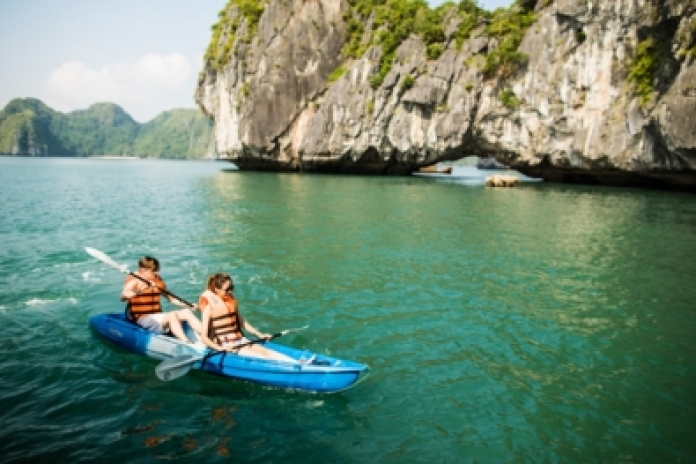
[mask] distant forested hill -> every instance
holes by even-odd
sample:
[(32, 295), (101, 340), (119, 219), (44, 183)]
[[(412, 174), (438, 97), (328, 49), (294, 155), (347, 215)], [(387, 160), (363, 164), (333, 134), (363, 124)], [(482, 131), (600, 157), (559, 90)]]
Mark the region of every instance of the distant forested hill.
[(195, 109), (177, 109), (165, 112), (144, 124), (138, 123), (118, 105), (107, 103), (97, 103), (84, 110), (74, 111), (66, 114), (53, 110), (38, 99), (13, 99), (0, 113), (0, 155), (36, 156), (132, 156), (158, 158), (201, 158), (214, 156), (214, 147), (212, 139), (212, 122)]

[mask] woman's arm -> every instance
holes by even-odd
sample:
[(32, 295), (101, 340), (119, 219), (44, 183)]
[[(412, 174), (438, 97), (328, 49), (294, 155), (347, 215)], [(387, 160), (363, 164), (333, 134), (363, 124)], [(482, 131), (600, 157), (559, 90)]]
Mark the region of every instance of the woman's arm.
[(238, 312), (238, 317), (240, 321), (240, 327), (246, 332), (250, 333), (254, 335), (258, 338), (270, 338), (271, 336), (270, 334), (262, 333), (255, 328)]

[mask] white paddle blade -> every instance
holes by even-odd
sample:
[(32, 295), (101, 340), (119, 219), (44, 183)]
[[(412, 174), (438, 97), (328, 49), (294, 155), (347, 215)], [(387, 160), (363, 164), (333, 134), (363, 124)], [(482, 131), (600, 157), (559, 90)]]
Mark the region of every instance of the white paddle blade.
[(156, 367), (156, 374), (159, 379), (163, 381), (170, 381), (178, 378), (186, 374), (192, 367), (196, 363), (204, 358), (201, 356), (187, 354), (165, 360)]
[(93, 249), (95, 248), (85, 247), (85, 251), (92, 256), (98, 260), (110, 266), (115, 268), (123, 273), (128, 273), (127, 265), (121, 265), (117, 263), (107, 255), (99, 250)]
[(306, 326), (298, 328), (290, 329), (285, 330), (280, 333), (281, 335), (285, 335), (289, 333), (301, 331), (306, 329), (310, 326), (308, 325), (306, 325)]

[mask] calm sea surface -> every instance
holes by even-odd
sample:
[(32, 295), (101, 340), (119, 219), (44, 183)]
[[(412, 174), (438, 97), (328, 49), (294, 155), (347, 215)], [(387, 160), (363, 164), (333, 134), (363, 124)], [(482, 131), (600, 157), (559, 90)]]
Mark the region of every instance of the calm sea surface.
[[(535, 184), (504, 190), (417, 178), (385, 178), (248, 173), (230, 171), (228, 163), (0, 158), (0, 462), (290, 462), (335, 463), (472, 462), (696, 462), (696, 196), (652, 191)], [(90, 315), (123, 310), (118, 297), (123, 275), (86, 255), (84, 246), (94, 247), (133, 268), (141, 254), (153, 254), (163, 263), (162, 274), (174, 293), (195, 300), (209, 274), (221, 270), (233, 274), (242, 311), (253, 324), (269, 333), (308, 324), (310, 328), (281, 342), (369, 364), (372, 375), (352, 389), (332, 396), (264, 388), (194, 372), (167, 384), (153, 374), (157, 362), (116, 349), (97, 338), (87, 327)]]

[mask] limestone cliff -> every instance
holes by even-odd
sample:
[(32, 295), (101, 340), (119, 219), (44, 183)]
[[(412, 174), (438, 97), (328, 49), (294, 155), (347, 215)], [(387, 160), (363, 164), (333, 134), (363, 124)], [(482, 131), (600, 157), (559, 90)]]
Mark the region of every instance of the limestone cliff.
[[(400, 22), (384, 23), (383, 12), (369, 11), (367, 0), (268, 0), (250, 14), (245, 0), (230, 0), (217, 26), (195, 96), (200, 108), (214, 120), (217, 151), (242, 169), (393, 174), (405, 174), (425, 165), (472, 155), (490, 156), (525, 173), (553, 180), (632, 185), (672, 186), (696, 189), (696, 9), (696, 0), (519, 0), (503, 18), (468, 8), (475, 2), (465, 1), (438, 9), (444, 32), (409, 33), (390, 50), (390, 33), (401, 34)], [(521, 42), (512, 41), (504, 32), (521, 16), (530, 20), (521, 30)], [(414, 10), (416, 17), (430, 14)]]

